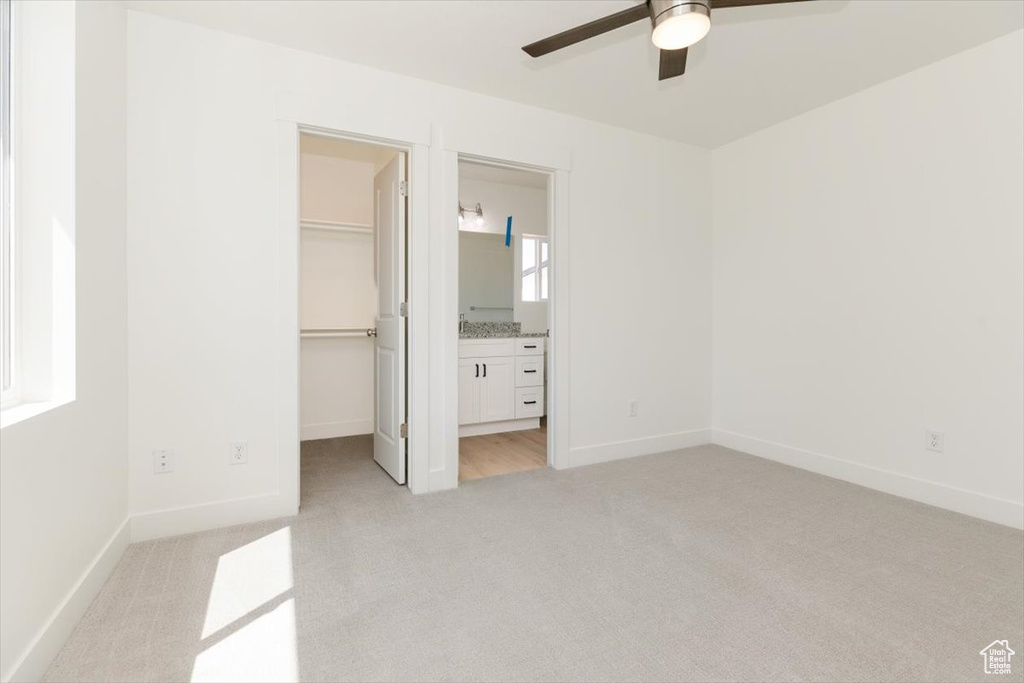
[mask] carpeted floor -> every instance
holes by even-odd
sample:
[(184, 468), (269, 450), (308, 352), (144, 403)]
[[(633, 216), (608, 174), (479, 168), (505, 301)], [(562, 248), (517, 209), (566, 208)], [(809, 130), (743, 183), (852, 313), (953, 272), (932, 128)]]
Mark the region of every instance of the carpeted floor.
[(979, 650), (1002, 638), (1017, 652), (1009, 680), (1021, 680), (1024, 669), (1024, 536), (1017, 531), (843, 483), (711, 445), (561, 472), (546, 469), (468, 482), (455, 491), (414, 497), (382, 473), (369, 457), (369, 436), (306, 443), (303, 447), (303, 507), (298, 517), (132, 545), (47, 674), (47, 680), (130, 681), (211, 680), (446, 680), (930, 681), (987, 680)]

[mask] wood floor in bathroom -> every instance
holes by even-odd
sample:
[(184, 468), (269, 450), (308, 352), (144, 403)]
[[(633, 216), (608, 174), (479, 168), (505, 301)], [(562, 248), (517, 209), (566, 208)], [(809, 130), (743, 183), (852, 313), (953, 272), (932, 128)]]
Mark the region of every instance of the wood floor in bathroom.
[(542, 419), (540, 428), (535, 429), (460, 438), (459, 446), (459, 482), (476, 479), (545, 467), (547, 463), (547, 446), (546, 419)]

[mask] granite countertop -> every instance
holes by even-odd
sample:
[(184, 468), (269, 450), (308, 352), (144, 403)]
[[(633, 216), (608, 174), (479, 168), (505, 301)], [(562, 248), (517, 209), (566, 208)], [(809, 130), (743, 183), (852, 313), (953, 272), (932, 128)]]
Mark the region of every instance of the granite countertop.
[(466, 322), (459, 334), (460, 339), (507, 338), (547, 338), (547, 332), (521, 332), (521, 323), (509, 322)]

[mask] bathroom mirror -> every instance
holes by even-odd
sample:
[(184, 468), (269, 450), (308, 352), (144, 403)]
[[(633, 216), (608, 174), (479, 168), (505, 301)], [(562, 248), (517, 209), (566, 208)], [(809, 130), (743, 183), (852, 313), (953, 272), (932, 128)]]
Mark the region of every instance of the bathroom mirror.
[(514, 239), (511, 246), (506, 247), (503, 234), (459, 230), (459, 314), (468, 322), (512, 322), (514, 314), (514, 292), (515, 276)]

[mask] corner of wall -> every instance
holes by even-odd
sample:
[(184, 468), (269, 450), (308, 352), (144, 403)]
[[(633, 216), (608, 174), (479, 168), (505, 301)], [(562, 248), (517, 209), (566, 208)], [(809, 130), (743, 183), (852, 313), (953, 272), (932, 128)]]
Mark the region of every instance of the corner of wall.
[(571, 448), (569, 452), (569, 467), (577, 467), (641, 456), (661, 453), (713, 443), (711, 429), (694, 430), (628, 440)]
[(1011, 501), (850, 461), (716, 428), (711, 436), (714, 444), (882, 492), (1018, 529), (1024, 529), (1024, 505)]
[(207, 504), (138, 513), (131, 516), (131, 542), (137, 542), (168, 537), (296, 515), (298, 511), (286, 495), (272, 494), (225, 500)]
[(127, 517), (118, 527), (44, 623), (22, 656), (15, 662), (10, 671), (3, 672), (2, 681), (36, 681), (42, 679), (52, 661), (58, 654), (96, 596), (105, 584), (130, 542), (130, 521)]

